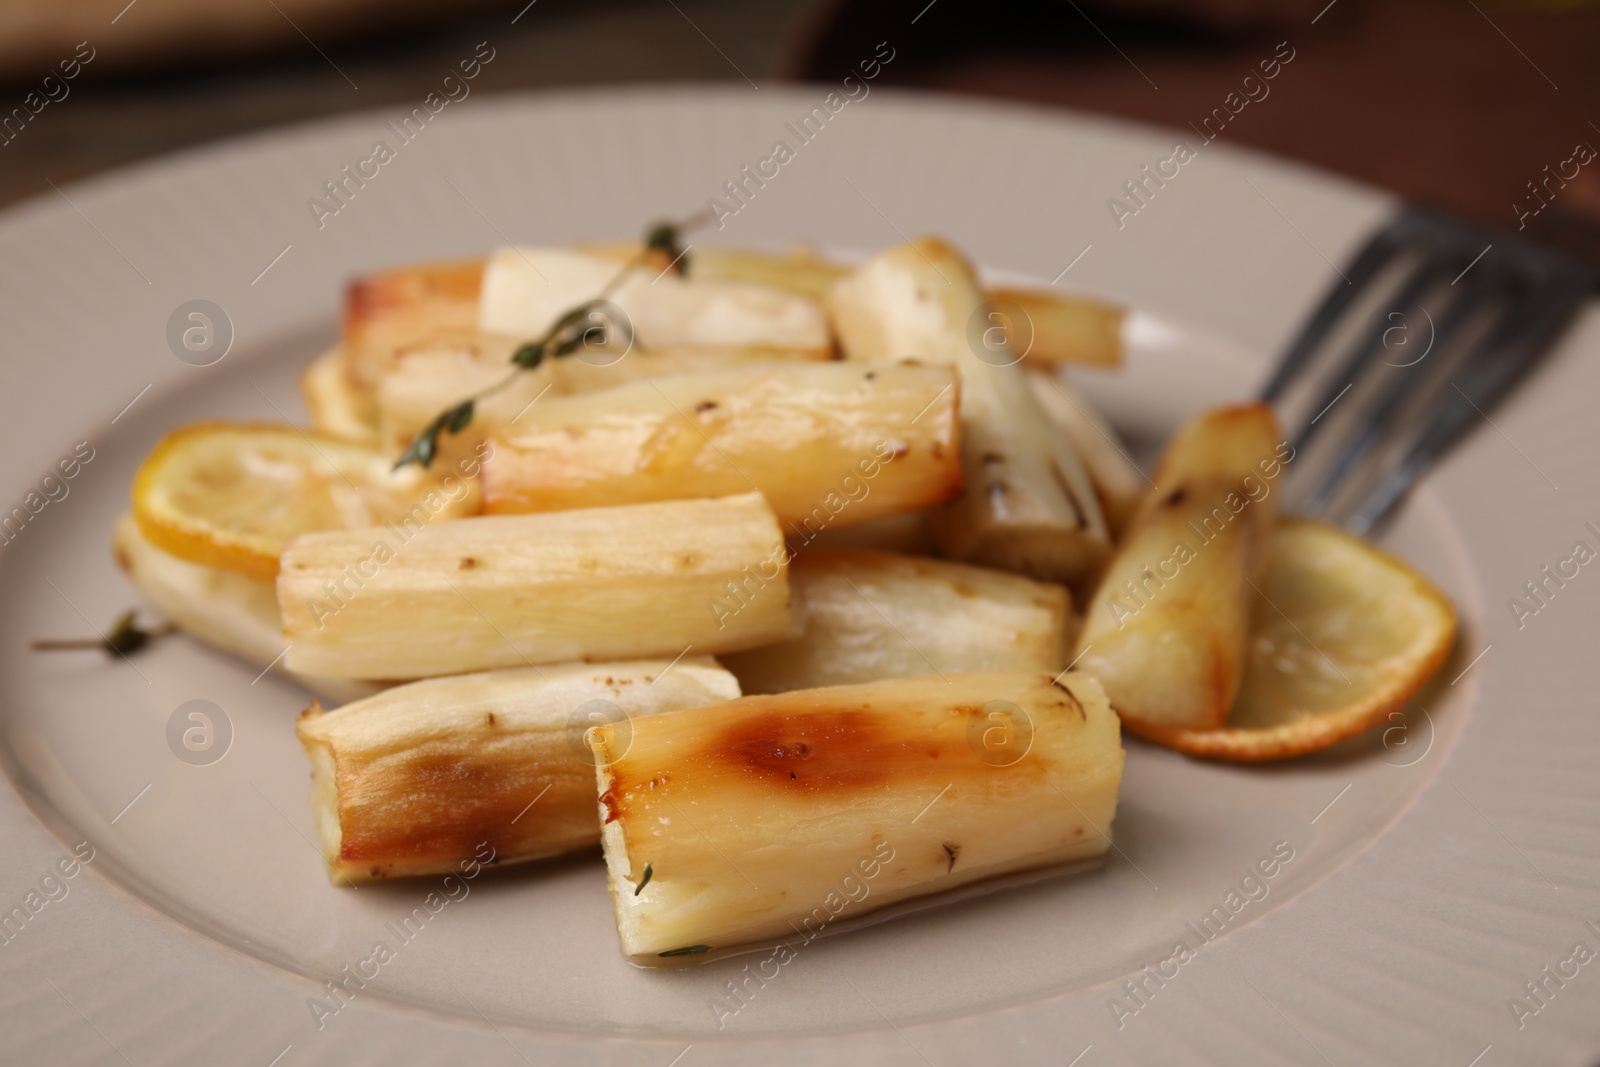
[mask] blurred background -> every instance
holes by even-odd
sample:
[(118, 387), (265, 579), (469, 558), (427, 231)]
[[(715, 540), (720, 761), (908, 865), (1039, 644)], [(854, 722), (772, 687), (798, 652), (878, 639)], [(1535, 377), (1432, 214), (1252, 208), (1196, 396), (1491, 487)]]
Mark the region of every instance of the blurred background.
[(476, 93), (665, 81), (723, 81), (752, 90), (777, 82), (836, 81), (880, 40), (892, 36), (898, 57), (877, 83), (1069, 108), (1182, 129), (1197, 126), (1285, 41), (1294, 62), (1267, 87), (1282, 102), (1269, 108), (1243, 107), (1220, 134), (1223, 141), (1304, 161), (1503, 228), (1527, 230), (1600, 259), (1600, 162), (1581, 163), (1600, 143), (1600, 3), (1587, 0), (1138, 0), (764, 0), (312, 0), (6, 0), (0, 7), (0, 206), (131, 161), (206, 141), (344, 111), (414, 103), (484, 40), (496, 51), (471, 88)]

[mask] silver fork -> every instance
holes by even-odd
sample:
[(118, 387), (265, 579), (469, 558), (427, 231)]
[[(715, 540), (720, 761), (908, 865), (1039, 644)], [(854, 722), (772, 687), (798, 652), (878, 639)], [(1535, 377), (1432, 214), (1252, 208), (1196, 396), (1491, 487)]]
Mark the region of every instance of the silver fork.
[(1551, 347), (1600, 279), (1599, 269), (1554, 249), (1410, 206), (1374, 235), (1349, 263), (1278, 364), (1261, 397), (1276, 406), (1295, 449), (1285, 507), (1331, 520), (1364, 535), (1381, 522), (1431, 464), (1490, 408)]

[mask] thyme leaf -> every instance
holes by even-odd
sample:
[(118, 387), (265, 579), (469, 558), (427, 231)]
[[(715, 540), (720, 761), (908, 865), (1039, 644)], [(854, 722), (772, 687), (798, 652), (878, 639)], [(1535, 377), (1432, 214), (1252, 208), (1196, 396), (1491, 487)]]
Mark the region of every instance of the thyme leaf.
[(699, 944), (657, 953), (659, 957), (674, 957), (704, 954), (710, 950), (710, 945)]
[(441, 413), (415, 438), (396, 463), (393, 469), (398, 470), (409, 463), (415, 463), (424, 468), (428, 467), (437, 454), (439, 436), (445, 432), (458, 434), (469, 425), (474, 415), (476, 398), (470, 397)]
[(473, 416), (475, 404), (473, 400), (469, 399), (444, 414), (448, 419), (445, 428), (452, 434), (461, 432), (470, 422)]
[(640, 880), (636, 885), (633, 896), (637, 897), (651, 880), (653, 873), (653, 867), (648, 861)]
[(668, 258), (669, 268), (686, 277), (689, 265), (685, 249), (681, 247), (680, 234), (680, 227), (670, 222), (656, 223), (648, 232), (646, 239), (646, 250), (659, 252)]
[(520, 368), (530, 370), (536, 368), (543, 360), (545, 353), (545, 344), (541, 342), (529, 342), (519, 347), (514, 353), (511, 359), (512, 363)]

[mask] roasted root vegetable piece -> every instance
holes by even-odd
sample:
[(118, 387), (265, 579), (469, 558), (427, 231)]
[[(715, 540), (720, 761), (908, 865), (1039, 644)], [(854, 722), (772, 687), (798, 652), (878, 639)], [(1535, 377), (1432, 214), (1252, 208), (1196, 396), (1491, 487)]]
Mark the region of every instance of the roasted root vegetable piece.
[(1190, 422), (1169, 442), (1146, 497), (1135, 514), (1089, 605), (1078, 644), (1080, 668), (1098, 677), (1130, 730), (1222, 727), (1238, 692), (1243, 671), (1254, 589), (1273, 532), (1280, 475), (1294, 451), (1282, 438), (1270, 408), (1261, 404), (1212, 410)]
[[(555, 317), (598, 297), (633, 251), (595, 254), (558, 249), (506, 249), (484, 260), (417, 264), (377, 273), (354, 281), (346, 292), (343, 343), (345, 373), (358, 385), (374, 390), (396, 352), (417, 346), (480, 332), (505, 334), (524, 342), (541, 333)], [(651, 286), (661, 268), (640, 269), (614, 297), (643, 341), (654, 347), (736, 348), (771, 347), (786, 351), (803, 350), (808, 358), (827, 358), (832, 352), (826, 317), (814, 296), (726, 275), (688, 282), (674, 274)]]
[(946, 556), (1070, 584), (1086, 577), (1110, 550), (1110, 537), (1089, 477), (1069, 437), (1041, 410), (1014, 352), (995, 334), (969, 264), (951, 247), (934, 239), (923, 239), (877, 255), (834, 287), (831, 307), (843, 347), (850, 360), (911, 360), (958, 366), (961, 376), (962, 461), (966, 491), (931, 518), (934, 536)]
[[(1125, 313), (1122, 307), (1089, 297), (1065, 295), (1050, 290), (991, 285), (983, 290), (986, 301), (1004, 308), (1003, 323), (1009, 341), (1025, 351), (1030, 365), (1086, 364), (1103, 367), (1120, 365), (1123, 356), (1122, 325)], [(851, 271), (849, 266), (819, 257), (805, 248), (780, 252), (728, 249), (696, 244), (687, 257), (689, 275), (695, 279), (746, 281), (796, 292), (824, 302), (834, 283)], [(638, 251), (638, 245), (596, 246), (590, 250), (621, 262)], [(1009, 318), (1019, 310), (1023, 316), (1014, 336)]]
[(1120, 535), (1150, 484), (1143, 473), (1128, 456), (1116, 433), (1096, 411), (1091, 403), (1067, 382), (1061, 373), (1029, 372), (1029, 384), (1042, 408), (1073, 442), (1089, 476), (1112, 535)]
[(375, 389), (382, 370), (393, 353), (403, 347), (421, 342), (441, 333), (458, 333), (476, 329), (484, 264), (481, 259), (408, 265), (372, 274), (353, 281), (346, 289), (342, 341), (346, 373), (357, 387)]
[(601, 828), (595, 811), (593, 755), (583, 737), (601, 722), (627, 724), (638, 717), (737, 698), (739, 690), (735, 679), (708, 659), (688, 657), (674, 664), (664, 660), (531, 667), (416, 681), (325, 714), (316, 703), (301, 716), (296, 731), (312, 765), (312, 802), (318, 835), (333, 879), (346, 882), (452, 871), (460, 862), (489, 855), (502, 864), (549, 857), (597, 846)]
[[(373, 388), (389, 358), (396, 350), (448, 333), (478, 329), (485, 260), (419, 264), (380, 272), (353, 282), (347, 291), (344, 338), (345, 368), (353, 381)], [(1032, 338), (1026, 355), (1030, 364), (1084, 363), (1103, 366), (1121, 363), (1121, 308), (1092, 299), (1013, 287), (992, 287), (985, 292), (985, 299), (1012, 304), (1025, 313)], [(777, 252), (721, 249), (697, 245), (687, 254), (686, 276), (695, 283), (756, 285), (822, 303), (834, 283), (850, 269), (805, 251)], [(586, 246), (577, 250), (613, 271), (638, 251), (638, 245)], [(590, 291), (577, 294), (568, 307), (598, 296), (607, 278)], [(808, 330), (803, 347), (818, 348), (817, 333)], [(666, 266), (652, 263), (646, 274), (646, 282)], [(653, 344), (666, 344), (666, 338), (645, 338)]]
[(849, 271), (849, 266), (823, 259), (804, 249), (777, 252), (729, 249), (698, 245), (690, 252), (690, 276), (701, 279), (752, 282), (807, 295), (819, 301), (825, 300), (832, 285)]
[(1118, 724), (1097, 682), (1082, 674), (1003, 672), (931, 676), (755, 697), (634, 720), (628, 733), (602, 725), (591, 734), (599, 771), (604, 846), (623, 953), (637, 963), (695, 963), (728, 948), (776, 936), (814, 935), (836, 920), (996, 876), (1100, 856), (1108, 849), (1123, 759)]
[[(590, 357), (583, 351), (566, 358), (547, 360), (532, 371), (524, 371), (502, 389), (479, 401), (468, 432), (440, 437), (439, 455), (448, 457), (467, 452), (485, 437), (515, 435), (526, 423), (522, 417), (538, 404), (562, 395), (593, 392), (648, 378), (791, 360), (815, 360), (827, 355), (825, 350), (766, 347), (726, 348), (644, 348), (640, 345), (620, 357), (610, 355)], [(526, 339), (473, 332), (456, 337), (443, 337), (398, 351), (380, 376), (375, 407), (383, 448), (397, 456), (442, 410), (503, 381), (513, 369), (510, 357)]]
[(773, 511), (757, 493), (713, 499), (676, 501), (518, 516), (491, 516), (305, 535), (289, 544), (276, 587), (288, 650), (284, 660), (294, 670), (349, 677), (403, 679), (581, 659), (604, 660), (732, 651), (783, 639), (791, 635), (786, 549)]
[[(702, 372), (636, 382), (601, 392), (547, 399), (529, 409), (516, 424), (515, 436), (497, 442), (483, 474), (488, 512), (511, 513), (760, 491), (785, 525), (798, 532), (805, 523), (841, 526), (943, 502), (959, 490), (961, 476), (956, 409), (959, 392), (955, 372), (949, 367), (792, 362)], [(830, 497), (849, 504), (833, 508)]]
[(361, 699), (384, 688), (377, 683), (341, 678), (314, 677), (291, 672), (282, 665), (283, 637), (273, 582), (184, 560), (158, 549), (143, 537), (131, 514), (123, 514), (114, 526), (113, 553), (117, 563), (144, 598), (194, 640), (242, 658), (260, 670), (268, 667), (334, 704)]
[(939, 675), (978, 671), (1059, 671), (1068, 639), (1071, 600), (1065, 588), (997, 570), (944, 561), (863, 550), (805, 550), (792, 561), (790, 573), (799, 638), (722, 657), (722, 663), (738, 677), (745, 693), (773, 693), (928, 674)]
[(512, 355), (526, 339), (471, 331), (438, 334), (430, 339), (398, 350), (385, 362), (376, 380), (375, 397), (379, 447), (389, 456), (398, 457), (441, 412), (478, 393), (506, 383), (503, 387), (476, 401), (472, 422), (460, 433), (444, 433), (437, 438), (438, 460), (448, 465), (479, 447), (485, 439), (513, 423), (532, 406), (566, 392), (557, 359), (544, 361), (539, 367), (513, 374)]
[(1087, 297), (1063, 295), (1042, 290), (1007, 287), (992, 287), (985, 291), (985, 300), (1001, 309), (1008, 304), (1023, 312), (1023, 321), (1014, 327), (1008, 323), (1008, 341), (1025, 352), (1025, 358), (1033, 365), (1084, 364), (1103, 367), (1119, 366), (1123, 358), (1122, 326), (1125, 313), (1122, 307)]
[(556, 361), (555, 369), (560, 387), (566, 394), (583, 394), (609, 389), (637, 380), (766, 364), (794, 362), (820, 362), (832, 359), (831, 350), (818, 348), (799, 348), (770, 345), (750, 345), (737, 347), (699, 347), (681, 346), (647, 347), (637, 346), (615, 362), (607, 362), (605, 357), (584, 358), (582, 354)]
[[(765, 345), (826, 350), (832, 346), (827, 319), (818, 302), (800, 294), (748, 282), (693, 279), (675, 271), (635, 269), (611, 291), (610, 302), (622, 311), (635, 337), (650, 346), (736, 347)], [(604, 293), (619, 273), (619, 264), (612, 259), (560, 248), (507, 248), (491, 253), (484, 269), (477, 324), (484, 332), (539, 337), (564, 314)]]
[(323, 434), (358, 445), (375, 446), (378, 442), (378, 414), (371, 390), (356, 384), (346, 373), (343, 351), (339, 346), (335, 346), (312, 361), (301, 374), (300, 389), (313, 429)]
[[(751, 283), (790, 292), (822, 302), (835, 282), (850, 271), (848, 266), (819, 256), (803, 246), (781, 251), (720, 248), (697, 243), (677, 264), (685, 275), (697, 281), (738, 282)], [(636, 242), (582, 243), (574, 246), (573, 250), (621, 264), (641, 254), (642, 246)], [(651, 259), (657, 271), (665, 267), (669, 258), (659, 250), (652, 250)]]

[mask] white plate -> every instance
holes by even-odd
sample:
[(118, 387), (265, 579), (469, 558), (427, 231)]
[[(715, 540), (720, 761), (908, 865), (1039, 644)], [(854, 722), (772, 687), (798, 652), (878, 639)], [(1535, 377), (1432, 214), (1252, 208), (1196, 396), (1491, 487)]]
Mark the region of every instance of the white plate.
[[(1504, 602), (1600, 521), (1593, 399), (1600, 390), (1600, 323), (1589, 313), (1551, 362), (1416, 492), (1386, 541), (1450, 592), (1466, 620), (1461, 650), (1417, 717), (1338, 752), (1274, 767), (1201, 764), (1131, 740), (1113, 859), (1102, 872), (992, 896), (807, 947), (718, 1028), (712, 1002), (746, 974), (735, 963), (681, 974), (636, 971), (619, 958), (599, 859), (589, 857), (484, 876), (404, 943), (390, 925), (422, 903), (431, 882), (333, 889), (311, 844), (306, 765), (289, 727), (303, 694), (180, 638), (124, 661), (25, 651), (27, 638), (85, 633), (136, 601), (105, 547), (138, 458), (163, 430), (192, 419), (300, 415), (293, 378), (306, 358), (335, 334), (342, 281), (380, 264), (477, 253), (509, 239), (548, 243), (633, 236), (654, 218), (690, 213), (779, 140), (820, 90), (652, 89), (474, 101), (440, 117), (319, 229), (306, 202), (391, 132), (372, 114), (237, 141), (121, 172), (23, 205), (0, 222), (0, 338), (8, 413), (0, 432), (0, 486), (18, 500), (82, 440), (96, 456), (0, 553), (0, 686), (6, 766), (22, 797), (0, 797), (0, 909), (37, 907), (0, 954), (5, 1062), (268, 1063), (812, 1063), (1395, 1062), (1494, 1063), (1587, 1063), (1600, 1045), (1600, 961), (1583, 966), (1519, 1025), (1507, 1001), (1583, 942), (1600, 950), (1600, 726), (1590, 697), (1600, 576), (1583, 569), (1519, 632)], [(992, 270), (1051, 281), (1121, 299), (1139, 310), (1128, 371), (1082, 380), (1122, 427), (1148, 444), (1201, 404), (1248, 395), (1339, 262), (1393, 205), (1369, 190), (1211, 145), (1119, 230), (1105, 201), (1172, 146), (1170, 135), (1073, 116), (878, 91), (842, 113), (708, 242), (873, 249), (925, 231), (943, 233)], [(193, 298), (222, 306), (237, 335), (225, 359), (205, 368), (179, 362), (165, 339), (169, 315)], [(193, 698), (221, 706), (234, 732), (226, 757), (206, 767), (180, 762), (166, 742), (173, 711)], [(310, 1003), (382, 941), (396, 956), (321, 1028)], [(95, 858), (50, 899), (28, 893), (76, 842), (91, 841)], [(1186, 941), (1197, 951), (1138, 1005), (1121, 987)], [(1228, 894), (1275, 845), (1294, 858), (1235, 914)], [(1206, 944), (1194, 929), (1220, 905), (1223, 934)]]

